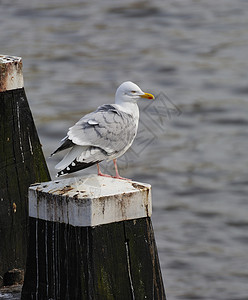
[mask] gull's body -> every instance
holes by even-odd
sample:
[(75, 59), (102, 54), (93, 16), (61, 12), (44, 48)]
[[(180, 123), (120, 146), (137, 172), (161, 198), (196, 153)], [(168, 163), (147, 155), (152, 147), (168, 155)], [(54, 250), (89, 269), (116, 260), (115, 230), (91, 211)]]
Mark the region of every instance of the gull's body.
[(52, 153), (52, 155), (68, 148), (72, 148), (59, 163), (54, 167), (60, 170), (56, 176), (59, 176), (74, 172), (88, 167), (97, 163), (98, 171), (98, 175), (109, 176), (101, 173), (98, 163), (104, 160), (108, 161), (113, 160), (115, 166), (116, 174), (115, 178), (120, 178), (117, 167), (116, 159), (124, 154), (132, 144), (137, 133), (139, 118), (139, 109), (137, 103), (138, 99), (143, 98), (154, 99), (153, 95), (144, 92), (135, 84), (131, 82), (125, 82), (116, 90), (115, 100), (115, 104), (105, 104), (101, 106), (95, 111), (86, 115), (79, 120), (74, 126), (70, 128), (60, 147)]

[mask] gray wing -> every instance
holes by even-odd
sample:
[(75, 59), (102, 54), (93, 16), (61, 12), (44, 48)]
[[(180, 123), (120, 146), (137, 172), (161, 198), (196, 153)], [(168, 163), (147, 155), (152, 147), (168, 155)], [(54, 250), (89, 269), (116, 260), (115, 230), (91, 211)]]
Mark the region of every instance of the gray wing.
[(138, 120), (135, 120), (132, 115), (130, 115), (119, 110), (113, 105), (106, 104), (99, 107), (96, 111), (89, 114), (80, 119), (74, 126), (70, 128), (67, 134), (69, 140), (71, 140), (74, 144), (82, 146), (92, 146), (100, 148), (105, 151), (109, 155), (118, 152), (122, 151), (124, 149), (129, 147), (132, 143), (137, 131), (137, 124)]

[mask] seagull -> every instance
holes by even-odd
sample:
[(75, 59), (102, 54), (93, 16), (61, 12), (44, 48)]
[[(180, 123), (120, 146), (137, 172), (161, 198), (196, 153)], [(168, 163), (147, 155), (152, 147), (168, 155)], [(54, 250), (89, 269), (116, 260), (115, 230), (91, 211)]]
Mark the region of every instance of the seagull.
[[(139, 118), (139, 109), (137, 103), (138, 100), (143, 98), (150, 99), (155, 99), (152, 94), (143, 92), (135, 83), (128, 81), (121, 84), (118, 88), (115, 95), (115, 104), (104, 104), (100, 106), (94, 111), (82, 117), (74, 126), (70, 127), (65, 137), (61, 141), (61, 145), (50, 156), (64, 150), (71, 149), (64, 157), (54, 168), (58, 169), (57, 177), (72, 173), (91, 166), (97, 164), (98, 175), (120, 179), (127, 179), (119, 175), (117, 164), (117, 158), (123, 155), (129, 149), (133, 142), (137, 133)], [(112, 176), (107, 174), (103, 174), (100, 169), (99, 163), (103, 161), (109, 161), (113, 160), (116, 175)]]

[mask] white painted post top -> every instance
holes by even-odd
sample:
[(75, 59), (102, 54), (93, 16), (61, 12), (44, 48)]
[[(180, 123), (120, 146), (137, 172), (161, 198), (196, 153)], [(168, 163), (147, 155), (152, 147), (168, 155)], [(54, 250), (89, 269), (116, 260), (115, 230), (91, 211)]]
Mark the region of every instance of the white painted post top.
[(35, 218), (56, 222), (69, 224), (75, 226), (96, 226), (98, 225), (151, 216), (152, 212), (151, 191), (151, 186), (147, 184), (98, 176), (96, 175), (71, 178), (48, 182), (32, 185), (29, 189), (29, 216)]
[(19, 88), (23, 88), (24, 86), (22, 67), (22, 58), (20, 57), (11, 56), (3, 55), (0, 54), (0, 92), (2, 92), (10, 90), (14, 90)]

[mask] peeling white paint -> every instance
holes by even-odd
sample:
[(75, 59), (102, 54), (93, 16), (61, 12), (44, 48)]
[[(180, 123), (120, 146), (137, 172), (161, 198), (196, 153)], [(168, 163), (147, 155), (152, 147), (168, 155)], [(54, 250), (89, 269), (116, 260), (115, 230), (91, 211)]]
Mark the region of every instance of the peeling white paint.
[(29, 216), (45, 220), (69, 224), (76, 226), (93, 226), (126, 220), (151, 216), (152, 212), (151, 193), (151, 186), (147, 184), (98, 176), (96, 175), (89, 175), (91, 176), (71, 178), (37, 184), (29, 188)]
[(4, 55), (0, 55), (0, 64), (1, 68), (0, 83), (0, 90), (1, 92), (11, 90), (13, 90), (24, 87), (23, 75), (22, 70), (22, 59), (23, 58), (19, 57)]
[(33, 155), (33, 149), (30, 137), (30, 135), (28, 135), (29, 145), (31, 155)]
[(18, 128), (19, 142), (21, 153), (22, 159), (22, 163), (24, 163), (24, 156), (22, 144), (22, 140), (21, 135), (22, 135), (21, 131), (20, 120), (19, 108), (19, 104), (17, 101), (17, 114)]
[(134, 287), (133, 288), (132, 276), (131, 272), (130, 259), (129, 250), (128, 243), (126, 240), (125, 244), (126, 250), (127, 259), (128, 273), (130, 285), (131, 290), (132, 294), (132, 300), (135, 300)]

